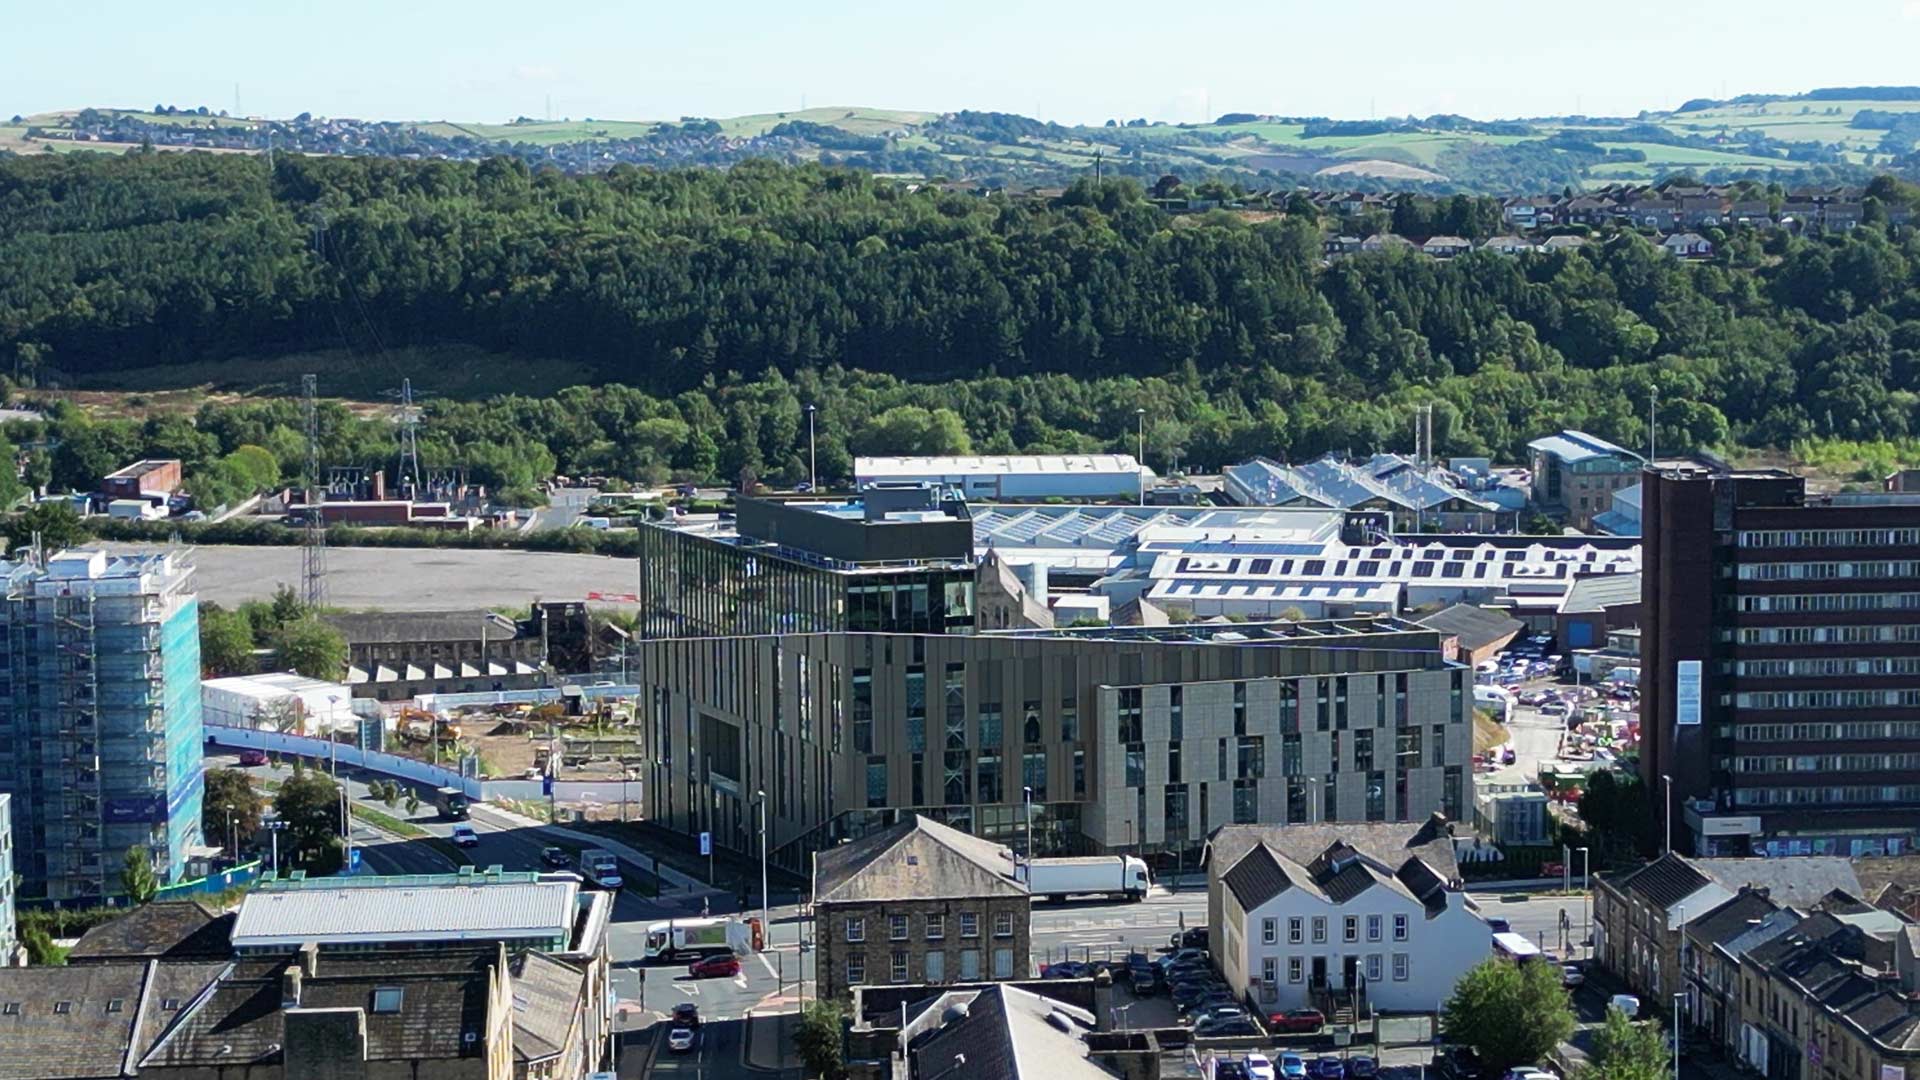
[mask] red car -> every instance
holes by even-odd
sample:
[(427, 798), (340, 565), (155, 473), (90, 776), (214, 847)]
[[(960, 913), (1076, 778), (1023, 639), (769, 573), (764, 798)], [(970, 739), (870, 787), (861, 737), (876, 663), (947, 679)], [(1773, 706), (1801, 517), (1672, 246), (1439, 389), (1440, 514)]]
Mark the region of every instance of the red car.
[(1319, 1032), (1325, 1024), (1325, 1016), (1317, 1009), (1297, 1009), (1273, 1014), (1269, 1018), (1269, 1026), (1274, 1033), (1299, 1033), (1310, 1034)]
[(264, 751), (257, 749), (241, 750), (238, 756), (238, 764), (242, 767), (256, 767), (268, 765), (268, 756)]
[(695, 978), (718, 977), (731, 977), (739, 974), (742, 969), (739, 957), (729, 954), (705, 958), (695, 962), (689, 967), (689, 975)]

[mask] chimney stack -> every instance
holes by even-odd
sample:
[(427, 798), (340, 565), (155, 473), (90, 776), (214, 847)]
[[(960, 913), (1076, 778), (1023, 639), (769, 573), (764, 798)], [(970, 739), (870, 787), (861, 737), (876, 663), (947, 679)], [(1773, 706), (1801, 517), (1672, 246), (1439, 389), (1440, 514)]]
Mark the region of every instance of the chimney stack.
[(298, 965), (291, 965), (283, 971), (281, 981), (282, 990), (281, 1009), (297, 1008), (301, 1005), (302, 971)]
[(302, 944), (298, 952), (297, 966), (308, 979), (317, 977), (317, 942), (307, 942)]

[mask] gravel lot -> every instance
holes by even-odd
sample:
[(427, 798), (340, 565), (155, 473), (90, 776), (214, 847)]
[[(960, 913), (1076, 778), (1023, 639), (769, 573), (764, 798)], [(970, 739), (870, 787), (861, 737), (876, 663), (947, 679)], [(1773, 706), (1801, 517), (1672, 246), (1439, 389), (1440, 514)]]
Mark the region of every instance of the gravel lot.
[[(330, 548), (327, 553), (329, 605), (345, 609), (424, 610), (526, 605), (535, 600), (580, 600), (589, 592), (632, 594), (638, 585), (635, 561), (590, 555), (513, 551), (359, 548)], [(298, 547), (204, 546), (192, 548), (198, 595), (228, 607), (248, 599), (269, 599), (280, 583), (300, 588), (301, 552)], [(154, 551), (163, 544), (104, 544), (108, 550)]]

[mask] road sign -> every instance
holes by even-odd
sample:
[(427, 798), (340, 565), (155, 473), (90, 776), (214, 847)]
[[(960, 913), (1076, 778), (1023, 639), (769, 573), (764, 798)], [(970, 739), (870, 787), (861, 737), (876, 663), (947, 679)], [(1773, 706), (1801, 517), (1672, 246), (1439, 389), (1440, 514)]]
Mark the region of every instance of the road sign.
[(710, 856), (712, 853), (712, 837), (710, 832), (703, 831), (700, 835), (699, 843), (700, 847), (699, 853), (703, 856)]
[(542, 777), (542, 796), (551, 796), (553, 792), (554, 777), (550, 774), (544, 774)]
[(359, 848), (351, 848), (349, 851), (349, 870), (356, 873), (360, 868), (362, 860), (362, 850)]

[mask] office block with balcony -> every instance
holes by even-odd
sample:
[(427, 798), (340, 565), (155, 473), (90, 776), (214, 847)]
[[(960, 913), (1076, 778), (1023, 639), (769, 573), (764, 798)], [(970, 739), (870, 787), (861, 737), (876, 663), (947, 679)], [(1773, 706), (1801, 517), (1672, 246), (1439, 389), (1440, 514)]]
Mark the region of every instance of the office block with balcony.
[(203, 737), (200, 708), (198, 621), (191, 568), (178, 554), (112, 555), (97, 551), (67, 551), (50, 557), (0, 563), (7, 590), (0, 617), (0, 791), (12, 795), (16, 871), (23, 877), (21, 896), (58, 902), (95, 901), (120, 893), (125, 851), (138, 844), (148, 849), (161, 883), (179, 878), (200, 835)]
[(849, 499), (780, 501), (739, 496), (734, 517), (680, 518), (640, 527), (639, 592), (643, 636), (656, 638), (817, 632), (847, 630), (918, 633), (970, 633), (974, 626), (975, 570), (972, 521), (966, 505), (956, 494), (931, 485), (879, 485)]

